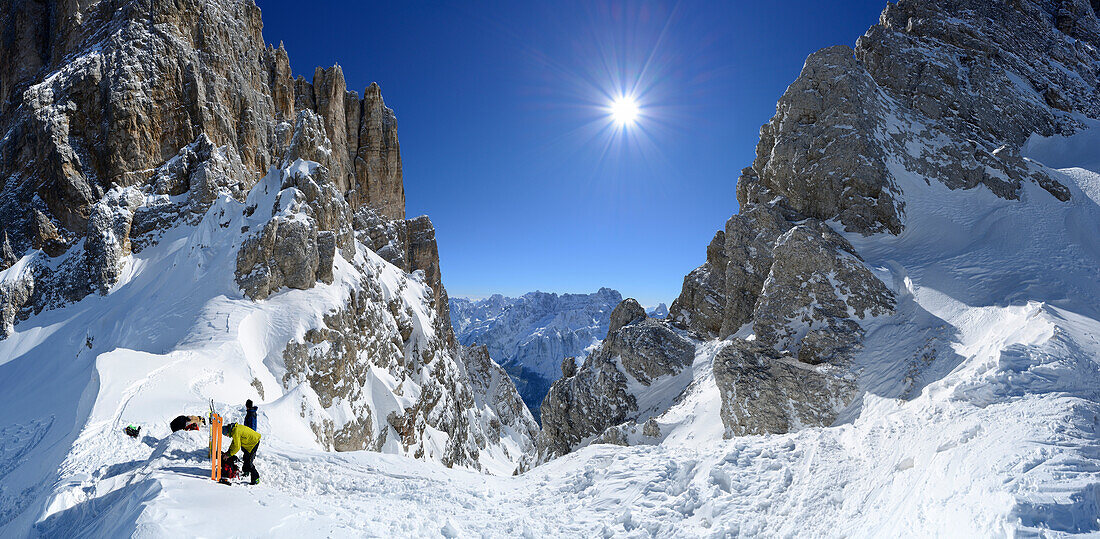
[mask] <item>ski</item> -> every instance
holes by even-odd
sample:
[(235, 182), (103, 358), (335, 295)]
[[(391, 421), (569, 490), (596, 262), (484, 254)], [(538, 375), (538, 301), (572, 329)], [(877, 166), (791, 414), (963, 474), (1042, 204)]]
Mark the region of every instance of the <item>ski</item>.
[(211, 469), (211, 479), (216, 482), (222, 482), (221, 473), (222, 418), (214, 409), (213, 399), (211, 400), (210, 407), (210, 426), (211, 430), (210, 447)]

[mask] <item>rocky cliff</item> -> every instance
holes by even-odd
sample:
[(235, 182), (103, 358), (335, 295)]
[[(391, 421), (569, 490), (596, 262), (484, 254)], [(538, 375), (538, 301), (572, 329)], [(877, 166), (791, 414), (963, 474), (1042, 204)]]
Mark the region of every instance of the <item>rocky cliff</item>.
[[(0, 274), (0, 338), (19, 334), (21, 325), (44, 312), (66, 309), (92, 294), (108, 298), (153, 269), (166, 251), (179, 250), (180, 234), (202, 230), (188, 249), (206, 256), (184, 261), (211, 283), (233, 281), (228, 295), (261, 306), (291, 291), (311, 291), (324, 298), (335, 289), (339, 300), (318, 317), (303, 302), (295, 330), (260, 328), (261, 333), (285, 335), (260, 358), (278, 385), (254, 377), (255, 398), (271, 400), (305, 386), (311, 395), (301, 410), (322, 446), (336, 450), (369, 449), (399, 452), (480, 469), (480, 452), (489, 451), (517, 463), (516, 447), (531, 446), (531, 418), (497, 366), (458, 347), (451, 330), (434, 229), (427, 216), (407, 220), (396, 120), (375, 83), (360, 93), (347, 90), (341, 67), (316, 68), (311, 81), (292, 75), (287, 51), (264, 44), (260, 11), (251, 0), (4, 2), (0, 19), (0, 229), (3, 235)], [(503, 425), (519, 437), (510, 454), (500, 448)], [(226, 275), (211, 274), (222, 262), (208, 257), (218, 252), (234, 261)], [(243, 333), (239, 340), (246, 351), (251, 347)], [(393, 397), (380, 398), (381, 383)], [(491, 385), (474, 377), (491, 376)]]
[[(882, 282), (885, 269), (870, 267), (852, 241), (867, 237), (905, 236), (907, 221), (908, 180), (955, 190), (985, 189), (1009, 204), (1019, 204), (1025, 184), (1035, 184), (1056, 203), (1071, 203), (1071, 190), (1019, 152), (1030, 136), (1072, 135), (1100, 116), (1100, 37), (1096, 3), (1079, 0), (1036, 1), (904, 0), (888, 5), (877, 23), (851, 47), (834, 46), (810, 55), (800, 75), (779, 100), (774, 118), (763, 126), (754, 162), (743, 170), (735, 188), (740, 209), (714, 237), (706, 251), (706, 262), (689, 274), (665, 324), (640, 318), (613, 332), (575, 375), (556, 382), (543, 406), (542, 459), (561, 454), (593, 440), (644, 443), (643, 423), (663, 410), (643, 410), (636, 403), (654, 395), (638, 366), (628, 367), (628, 358), (651, 351), (658, 331), (669, 337), (649, 361), (670, 380), (682, 376), (685, 341), (710, 348), (695, 361), (696, 379), (674, 385), (681, 398), (704, 382), (716, 385), (721, 397), (721, 418), (727, 435), (774, 433), (834, 423), (848, 406), (857, 406), (865, 384), (858, 363), (869, 323), (913, 315), (897, 311), (897, 286)], [(628, 334), (646, 329), (653, 336), (634, 349)], [(931, 360), (910, 364), (910, 383)], [(619, 309), (639, 311), (625, 302)]]
[[(362, 96), (346, 89), (341, 68), (316, 69), (312, 83), (301, 77), (292, 79), (286, 50), (263, 45), (259, 8), (248, 2), (194, 2), (170, 4), (159, 2), (100, 2), (55, 5), (44, 2), (15, 2), (5, 9), (3, 56), (9, 58), (0, 74), (0, 127), (6, 134), (0, 141), (0, 224), (16, 254), (37, 248), (55, 257), (84, 241), (87, 276), (62, 284), (56, 294), (35, 293), (30, 304), (8, 307), (22, 313), (37, 312), (56, 301), (74, 301), (93, 291), (106, 292), (116, 278), (118, 259), (130, 252), (130, 236), (149, 235), (162, 223), (201, 214), (222, 189), (240, 199), (269, 169), (303, 158), (324, 165), (330, 190), (344, 200), (348, 212), (370, 211), (404, 230), (404, 194), (394, 113), (384, 105), (377, 84), (365, 89)], [(173, 197), (172, 204), (156, 211), (139, 211), (136, 200), (97, 210), (112, 188), (138, 187), (144, 195)], [(249, 295), (261, 298), (288, 279), (288, 287), (307, 288), (311, 271), (295, 276), (271, 270), (243, 285)], [(422, 230), (409, 238), (403, 230), (399, 238), (410, 251), (431, 251), (432, 235)], [(424, 256), (401, 258), (399, 266), (409, 271), (433, 266)], [(298, 241), (304, 232), (285, 230), (281, 238), (272, 227), (264, 241)], [(311, 256), (317, 239), (307, 234), (310, 245), (305, 256)], [(350, 221), (348, 215), (330, 215), (330, 220)], [(338, 237), (348, 248), (349, 231)], [(442, 292), (437, 275), (432, 288)]]

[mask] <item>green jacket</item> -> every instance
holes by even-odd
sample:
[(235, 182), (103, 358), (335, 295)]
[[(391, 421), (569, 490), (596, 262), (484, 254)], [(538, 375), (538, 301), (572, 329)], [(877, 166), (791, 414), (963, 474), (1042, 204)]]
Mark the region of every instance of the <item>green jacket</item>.
[(229, 455), (233, 455), (243, 449), (249, 452), (253, 452), (261, 439), (261, 435), (252, 429), (240, 424), (236, 424), (231, 432), (232, 442), (226, 453)]

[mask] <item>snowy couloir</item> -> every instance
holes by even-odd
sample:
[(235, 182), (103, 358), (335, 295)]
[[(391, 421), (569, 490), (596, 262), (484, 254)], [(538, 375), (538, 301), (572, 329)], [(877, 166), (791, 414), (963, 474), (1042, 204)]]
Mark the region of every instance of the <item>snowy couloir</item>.
[[(0, 535), (7, 536), (742, 536), (998, 536), (1100, 533), (1097, 453), (1100, 410), (1100, 32), (1095, 3), (1082, 0), (932, 0), (896, 2), (853, 47), (831, 47), (811, 55), (762, 130), (756, 158), (737, 181), (738, 212), (717, 234), (662, 321), (628, 298), (614, 308), (601, 343), (553, 385), (541, 406), (540, 432), (505, 372), (480, 348), (462, 348), (453, 336), (434, 235), (427, 218), (405, 219), (395, 119), (373, 85), (362, 96), (345, 90), (340, 68), (317, 69), (312, 82), (291, 79), (285, 50), (263, 45), (258, 8), (246, 0), (8, 4), (3, 17), (0, 72), (0, 227), (0, 323)], [(214, 406), (234, 419), (246, 397), (260, 403), (262, 485), (252, 488), (219, 486), (206, 478), (205, 432), (168, 432), (169, 417)], [(146, 427), (136, 440), (121, 433), (129, 422)]]

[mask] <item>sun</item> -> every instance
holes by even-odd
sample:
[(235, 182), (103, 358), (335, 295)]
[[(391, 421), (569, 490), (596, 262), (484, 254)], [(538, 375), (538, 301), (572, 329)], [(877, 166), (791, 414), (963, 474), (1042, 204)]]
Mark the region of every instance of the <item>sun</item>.
[(614, 122), (622, 126), (626, 126), (631, 125), (636, 122), (639, 116), (639, 107), (637, 103), (633, 98), (624, 96), (616, 99), (611, 102), (609, 109), (612, 118)]

